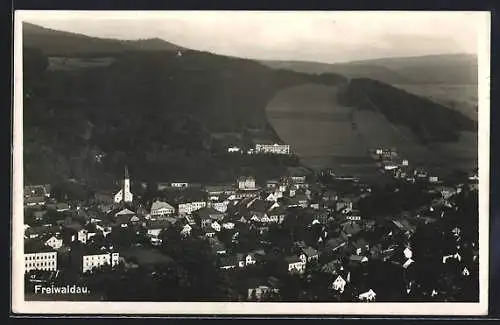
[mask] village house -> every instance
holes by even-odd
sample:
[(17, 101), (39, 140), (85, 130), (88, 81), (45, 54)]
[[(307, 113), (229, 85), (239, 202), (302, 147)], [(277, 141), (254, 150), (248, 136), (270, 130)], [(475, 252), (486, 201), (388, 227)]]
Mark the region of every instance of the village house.
[(299, 257), (303, 262), (308, 263), (312, 261), (317, 261), (319, 258), (319, 252), (315, 249), (309, 246), (308, 246), (301, 248), (301, 253)]
[(203, 201), (192, 201), (194, 202), (190, 202), (182, 203), (178, 204), (178, 214), (183, 215), (187, 214), (191, 214), (196, 211), (207, 206), (207, 202)]
[(350, 282), (350, 272), (341, 272), (343, 274), (338, 274), (334, 281), (332, 283), (330, 287), (332, 289), (339, 292), (339, 293), (343, 293), (348, 282)]
[(300, 257), (295, 255), (293, 256), (289, 256), (285, 257), (285, 260), (288, 267), (288, 272), (293, 273), (303, 273), (305, 270), (306, 266), (306, 262), (302, 261)]
[(44, 244), (45, 245), (50, 247), (54, 249), (55, 250), (57, 250), (63, 246), (63, 239), (61, 235), (59, 234), (47, 234), (41, 238), (41, 240)]
[(208, 185), (205, 187), (205, 191), (206, 191), (210, 200), (219, 200), (222, 195), (231, 195), (236, 193), (236, 191), (232, 184), (222, 184), (220, 185)]
[(38, 240), (32, 240), (30, 241), (25, 241), (24, 247), (25, 273), (32, 270), (57, 271), (57, 253), (52, 247), (45, 245)]
[(170, 187), (178, 189), (183, 188), (185, 188), (189, 187), (189, 183), (185, 182), (171, 182), (170, 185)]
[(129, 226), (130, 224), (139, 222), (140, 219), (137, 217), (136, 213), (126, 208), (125, 208), (117, 212), (114, 216), (114, 225), (120, 227), (125, 228)]
[(352, 242), (351, 241), (352, 250), (353, 248), (353, 253), (357, 255), (365, 254), (366, 253), (370, 251), (368, 242), (365, 239), (361, 238), (360, 238), (356, 240)]
[(372, 302), (376, 300), (376, 294), (371, 288), (369, 291), (359, 294), (358, 298), (360, 301), (367, 302)]
[(278, 180), (268, 180), (266, 183), (266, 188), (270, 190), (275, 189), (277, 189), (279, 187), (280, 181)]
[(207, 206), (212, 208), (222, 213), (223, 213), (227, 212), (229, 203), (229, 200), (225, 200), (221, 202), (214, 201), (210, 201)]
[(175, 213), (175, 208), (171, 205), (169, 203), (157, 200), (152, 203), (150, 210), (150, 213), (149, 213), (152, 219), (154, 218), (163, 217), (169, 215), (171, 215)]
[(213, 221), (220, 221), (224, 220), (225, 215), (226, 214), (217, 210), (212, 207), (203, 207), (194, 212), (193, 214), (195, 218), (204, 219), (209, 219)]
[(24, 198), (24, 205), (29, 207), (40, 206), (45, 205), (45, 197), (26, 197), (28, 198)]
[(219, 262), (218, 264), (220, 269), (226, 270), (233, 269), (237, 267), (236, 257), (234, 255), (222, 254), (220, 257)]
[(151, 239), (150, 240), (153, 245), (160, 245), (162, 241), (160, 236), (163, 231), (171, 226), (177, 220), (174, 218), (172, 218), (168, 220), (167, 219), (157, 220), (150, 220), (145, 222), (144, 225), (147, 231), (147, 237)]
[(82, 273), (88, 272), (100, 267), (104, 265), (109, 265), (112, 267), (116, 266), (119, 262), (119, 253), (117, 252), (104, 250), (102, 251), (87, 249), (82, 258)]
[(255, 178), (250, 176), (241, 176), (243, 177), (239, 177), (237, 181), (239, 190), (254, 190), (256, 189), (256, 185)]

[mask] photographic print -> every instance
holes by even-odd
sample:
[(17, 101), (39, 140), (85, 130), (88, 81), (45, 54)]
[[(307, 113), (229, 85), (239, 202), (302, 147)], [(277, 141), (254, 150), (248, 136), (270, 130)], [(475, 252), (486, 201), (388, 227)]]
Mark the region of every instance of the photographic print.
[(19, 11), (15, 13), (15, 61), (12, 289), (14, 311), (25, 313), (204, 314), (481, 315), (487, 313), (488, 289), (489, 157), (489, 12), (289, 11), (177, 11), (137, 12)]

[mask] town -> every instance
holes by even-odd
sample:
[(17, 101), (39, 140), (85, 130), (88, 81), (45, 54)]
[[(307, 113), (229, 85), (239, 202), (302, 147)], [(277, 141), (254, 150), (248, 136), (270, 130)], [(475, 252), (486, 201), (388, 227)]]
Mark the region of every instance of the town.
[[(314, 171), (299, 167), (288, 168), (287, 174), (278, 179), (257, 179), (251, 175), (242, 175), (230, 184), (196, 184), (179, 180), (151, 185), (139, 182), (138, 191), (132, 191), (133, 177), (126, 166), (116, 191), (112, 193), (97, 192), (85, 200), (75, 200), (59, 189), (57, 194), (52, 185), (26, 185), (24, 191), (24, 229), (25, 291), (28, 298), (39, 285), (79, 285), (89, 288), (94, 300), (159, 301), (427, 301), (466, 301), (478, 296), (479, 285), (478, 230), (478, 169), (443, 180), (421, 168), (413, 168), (408, 160), (400, 158), (396, 150), (377, 148), (371, 153), (383, 177), (391, 181), (381, 186), (373, 186), (356, 177), (337, 176), (333, 170)], [(290, 154), (289, 145), (259, 144), (249, 153)], [(240, 152), (238, 147), (230, 147), (227, 152)]]

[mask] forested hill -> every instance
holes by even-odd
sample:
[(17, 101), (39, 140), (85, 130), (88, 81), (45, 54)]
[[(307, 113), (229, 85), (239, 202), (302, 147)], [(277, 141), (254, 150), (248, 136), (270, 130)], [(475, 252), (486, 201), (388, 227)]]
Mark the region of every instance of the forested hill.
[(378, 111), (384, 115), (393, 125), (400, 125), (409, 128), (419, 141), (423, 143), (442, 142), (450, 142), (457, 141), (461, 132), (466, 131), (477, 132), (477, 123), (459, 112), (434, 102), (423, 97), (417, 96), (376, 80), (364, 78), (360, 78), (351, 80), (339, 100), (345, 105), (357, 107), (359, 109), (366, 109)]
[[(309, 75), (281, 70), (276, 71), (250, 60), (232, 58), (194, 51), (182, 51), (182, 57), (171, 51), (125, 51), (114, 56), (107, 66), (85, 66), (85, 58), (73, 62), (64, 69), (51, 68), (48, 57), (39, 49), (25, 47), (24, 54), (25, 182), (49, 182), (55, 178), (93, 179), (105, 173), (119, 175), (126, 162), (136, 178), (162, 180), (173, 179), (212, 180), (209, 178), (225, 178), (217, 173), (235, 173), (211, 156), (207, 148), (211, 132), (242, 132), (247, 129), (269, 129), (265, 114), (266, 104), (279, 89), (303, 83), (343, 84), (347, 79), (335, 74)], [(99, 152), (105, 154), (102, 162), (97, 164), (94, 159)], [(97, 58), (99, 53), (93, 52), (93, 58)]]
[(23, 45), (27, 47), (32, 47), (41, 49), (46, 55), (57, 56), (80, 55), (84, 54), (88, 56), (95, 54), (101, 57), (103, 53), (114, 54), (121, 53), (128, 50), (135, 51), (143, 50), (146, 51), (152, 50), (175, 51), (184, 49), (183, 47), (157, 38), (151, 39), (134, 40), (132, 41), (127, 40), (107, 39), (91, 37), (85, 35), (55, 30), (24, 22), (23, 25)]

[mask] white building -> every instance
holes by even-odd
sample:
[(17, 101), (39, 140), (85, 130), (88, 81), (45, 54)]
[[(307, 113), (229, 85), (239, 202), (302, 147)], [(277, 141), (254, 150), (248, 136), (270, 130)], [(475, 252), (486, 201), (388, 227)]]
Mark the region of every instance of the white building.
[(339, 275), (332, 284), (331, 288), (334, 290), (338, 291), (342, 294), (345, 289), (345, 285), (346, 287), (347, 281), (340, 275)]
[(119, 263), (119, 253), (115, 252), (112, 253), (108, 252), (97, 252), (93, 253), (87, 253), (82, 256), (82, 272), (84, 273), (91, 270), (102, 266), (107, 264), (113, 267)]
[(35, 244), (28, 244), (25, 248), (24, 258), (25, 262), (25, 273), (32, 270), (57, 271), (57, 252), (51, 247), (45, 245)]
[(240, 177), (238, 180), (238, 188), (241, 190), (254, 190), (256, 187), (255, 182), (255, 178), (253, 177)]
[(133, 194), (131, 193), (130, 186), (130, 180), (129, 176), (128, 169), (129, 168), (125, 167), (125, 175), (123, 183), (123, 188), (118, 191), (115, 195), (114, 198), (114, 202), (117, 203), (125, 202), (128, 203), (133, 201)]
[(207, 203), (203, 201), (198, 201), (196, 202), (182, 203), (178, 205), (178, 213), (181, 214), (191, 214), (191, 213), (207, 206)]
[(231, 153), (240, 152), (241, 149), (238, 147), (232, 146), (234, 147), (229, 147), (227, 150), (228, 153)]
[(189, 183), (185, 182), (172, 182), (170, 185), (171, 187), (176, 188), (187, 188), (189, 185)]
[(300, 259), (301, 258), (297, 256), (293, 256), (291, 257), (287, 257), (286, 259), (288, 266), (288, 272), (292, 273), (299, 272), (297, 273), (302, 273), (304, 272), (306, 267), (306, 263)]
[(283, 154), (287, 155), (290, 154), (290, 145), (282, 144), (278, 144), (274, 143), (276, 144), (256, 144), (255, 147), (255, 151), (256, 153), (277, 154)]
[(376, 293), (371, 289), (370, 290), (364, 293), (361, 293), (358, 297), (360, 301), (369, 301), (367, 302), (375, 301), (376, 297)]
[(175, 212), (175, 208), (171, 205), (169, 203), (157, 200), (157, 201), (153, 202), (150, 211), (150, 216), (153, 217), (159, 217), (174, 214)]
[(54, 250), (58, 250), (63, 244), (63, 240), (61, 237), (54, 235), (53, 235), (47, 239), (44, 243), (46, 245), (54, 249)]

